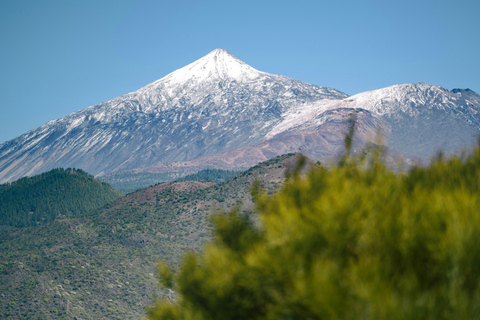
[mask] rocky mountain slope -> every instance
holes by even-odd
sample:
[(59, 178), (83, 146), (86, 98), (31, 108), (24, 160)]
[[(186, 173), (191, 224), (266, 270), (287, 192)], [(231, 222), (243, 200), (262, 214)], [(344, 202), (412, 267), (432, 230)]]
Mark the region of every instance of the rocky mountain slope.
[(95, 175), (99, 175), (162, 164), (189, 160), (212, 155), (247, 146), (260, 142), (281, 119), (282, 113), (321, 99), (347, 98), (345, 94), (337, 90), (308, 84), (280, 75), (274, 75), (258, 71), (239, 60), (225, 50), (217, 49), (200, 59), (136, 91), (74, 113), (46, 124), (19, 137), (0, 145), (0, 181), (10, 181), (25, 175), (31, 175), (57, 167), (77, 167)]

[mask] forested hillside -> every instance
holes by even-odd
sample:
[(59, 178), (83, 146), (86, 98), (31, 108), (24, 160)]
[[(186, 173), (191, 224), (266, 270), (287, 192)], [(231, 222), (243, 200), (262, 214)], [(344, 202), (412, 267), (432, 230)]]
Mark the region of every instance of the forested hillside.
[(285, 178), (285, 169), (294, 167), (299, 155), (289, 154), (262, 163), (222, 183), (191, 181), (164, 183), (132, 193), (100, 208), (83, 215), (70, 218), (59, 218), (38, 227), (18, 229), (12, 231), (0, 229), (0, 319), (131, 319), (141, 319), (145, 314), (145, 307), (152, 303), (152, 295), (168, 296), (169, 290), (159, 290), (157, 286), (156, 267), (159, 260), (168, 260), (171, 265), (178, 265), (183, 253), (190, 250), (198, 251), (202, 245), (211, 238), (210, 213), (230, 210), (236, 207), (245, 214), (252, 214), (254, 205), (249, 191), (256, 180), (270, 193), (274, 193), (282, 184)]
[(92, 176), (79, 169), (67, 169), (59, 168), (31, 177), (26, 177), (11, 183), (0, 185), (0, 225), (19, 227), (37, 226), (52, 221), (58, 217), (71, 217), (79, 215), (102, 206), (116, 199), (121, 196), (120, 192), (116, 191), (107, 184), (97, 180)]
[(159, 183), (172, 181), (180, 175), (179, 173), (168, 173), (130, 172), (121, 172), (99, 177), (97, 178), (100, 180), (107, 183), (124, 194), (130, 193)]
[(205, 169), (192, 174), (185, 175), (185, 172), (180, 170), (176, 172), (164, 173), (136, 172), (127, 172), (117, 173), (99, 177), (98, 179), (107, 183), (116, 189), (126, 194), (164, 182), (193, 180), (196, 181), (209, 181), (220, 182), (228, 179), (240, 173), (242, 171), (236, 171), (216, 169)]
[(191, 174), (176, 180), (177, 181), (189, 181), (187, 180), (196, 181), (206, 181), (221, 182), (229, 179), (241, 173), (243, 171), (237, 171), (217, 169), (205, 169), (193, 174)]

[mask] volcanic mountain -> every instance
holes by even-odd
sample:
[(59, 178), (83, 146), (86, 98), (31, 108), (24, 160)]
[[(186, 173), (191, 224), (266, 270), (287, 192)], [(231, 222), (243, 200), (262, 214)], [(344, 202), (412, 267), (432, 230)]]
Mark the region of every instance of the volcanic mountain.
[(282, 114), (322, 99), (344, 99), (347, 95), (335, 89), (308, 84), (280, 75), (274, 75), (256, 70), (224, 50), (218, 48), (202, 58), (136, 91), (84, 109), (48, 123), (0, 145), (0, 182), (15, 180), (23, 176), (36, 174), (57, 167), (77, 167), (95, 175), (99, 175), (210, 156), (259, 143), (282, 119)]
[(354, 117), (357, 121), (354, 146), (362, 146), (369, 139), (386, 145), (396, 158), (400, 154), (408, 159), (428, 160), (439, 149), (449, 152), (472, 147), (480, 132), (480, 95), (468, 89), (448, 89), (423, 83), (395, 85), (385, 88), (361, 93), (350, 97), (335, 89), (308, 84), (285, 76), (270, 74), (256, 70), (224, 50), (216, 49), (202, 58), (138, 90), (57, 119), (0, 145), (0, 182), (11, 181), (26, 175), (32, 175), (58, 167), (77, 167), (97, 176), (123, 172), (146, 172), (183, 174), (195, 172), (207, 167), (234, 170), (251, 167), (260, 162), (284, 153), (301, 152), (311, 159), (325, 161), (341, 153), (350, 118)]

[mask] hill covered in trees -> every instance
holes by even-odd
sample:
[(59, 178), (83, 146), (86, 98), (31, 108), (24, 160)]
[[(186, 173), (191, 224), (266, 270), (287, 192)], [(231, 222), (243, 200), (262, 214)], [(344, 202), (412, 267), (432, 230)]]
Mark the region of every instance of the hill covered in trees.
[(182, 254), (188, 250), (198, 251), (205, 242), (211, 239), (211, 229), (210, 216), (212, 212), (230, 211), (234, 208), (247, 215), (252, 214), (254, 205), (250, 190), (256, 179), (265, 190), (274, 194), (284, 182), (286, 169), (294, 167), (299, 155), (289, 154), (262, 163), (222, 183), (191, 181), (165, 183), (131, 193), (89, 213), (69, 218), (58, 218), (53, 221), (37, 227), (12, 230), (0, 230), (0, 319), (7, 319), (117, 319), (141, 319), (145, 314), (145, 307), (151, 304), (153, 294), (163, 297), (169, 296), (169, 291), (157, 288), (156, 266), (159, 260), (167, 260), (173, 266), (179, 265)]
[(169, 182), (174, 180), (181, 175), (177, 172), (171, 173), (160, 173), (138, 172), (120, 172), (98, 177), (98, 179), (102, 181), (107, 183), (124, 194), (126, 194), (158, 184), (164, 182)]
[(180, 170), (176, 172), (164, 173), (138, 172), (126, 172), (116, 173), (98, 177), (98, 179), (107, 183), (124, 194), (127, 194), (142, 189), (165, 182), (178, 181), (185, 181), (189, 180), (198, 181), (206, 181), (221, 182), (237, 175), (243, 171), (236, 171), (217, 169), (204, 169), (197, 172), (186, 175), (183, 171)]
[(80, 215), (104, 205), (120, 197), (121, 193), (112, 188), (106, 183), (101, 182), (80, 169), (67, 169), (59, 168), (31, 177), (25, 177), (14, 182), (0, 185), (0, 225), (18, 227), (24, 227), (35, 226), (47, 223), (59, 217), (71, 217)]
[(187, 180), (196, 181), (206, 181), (221, 182), (229, 179), (241, 173), (243, 171), (237, 171), (217, 169), (212, 169), (204, 169), (194, 174), (190, 174), (176, 180), (177, 181), (189, 181)]

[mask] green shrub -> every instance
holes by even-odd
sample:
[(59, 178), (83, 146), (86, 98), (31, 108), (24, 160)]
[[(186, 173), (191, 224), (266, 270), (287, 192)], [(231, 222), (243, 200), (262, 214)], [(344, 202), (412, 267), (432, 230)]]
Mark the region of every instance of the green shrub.
[(347, 158), (338, 166), (327, 169), (320, 166), (314, 168), (303, 178), (294, 173), (277, 195), (270, 196), (260, 192), (255, 195), (260, 224), (254, 223), (235, 212), (215, 217), (215, 239), (205, 246), (201, 254), (187, 253), (174, 278), (163, 263), (160, 272), (177, 293), (177, 299), (157, 300), (149, 311), (150, 319), (446, 319), (480, 319), (480, 173), (480, 151), (477, 147), (472, 155), (462, 160), (458, 158), (447, 160), (440, 157), (424, 168), (418, 167), (404, 173), (395, 173), (376, 158), (368, 164)]

